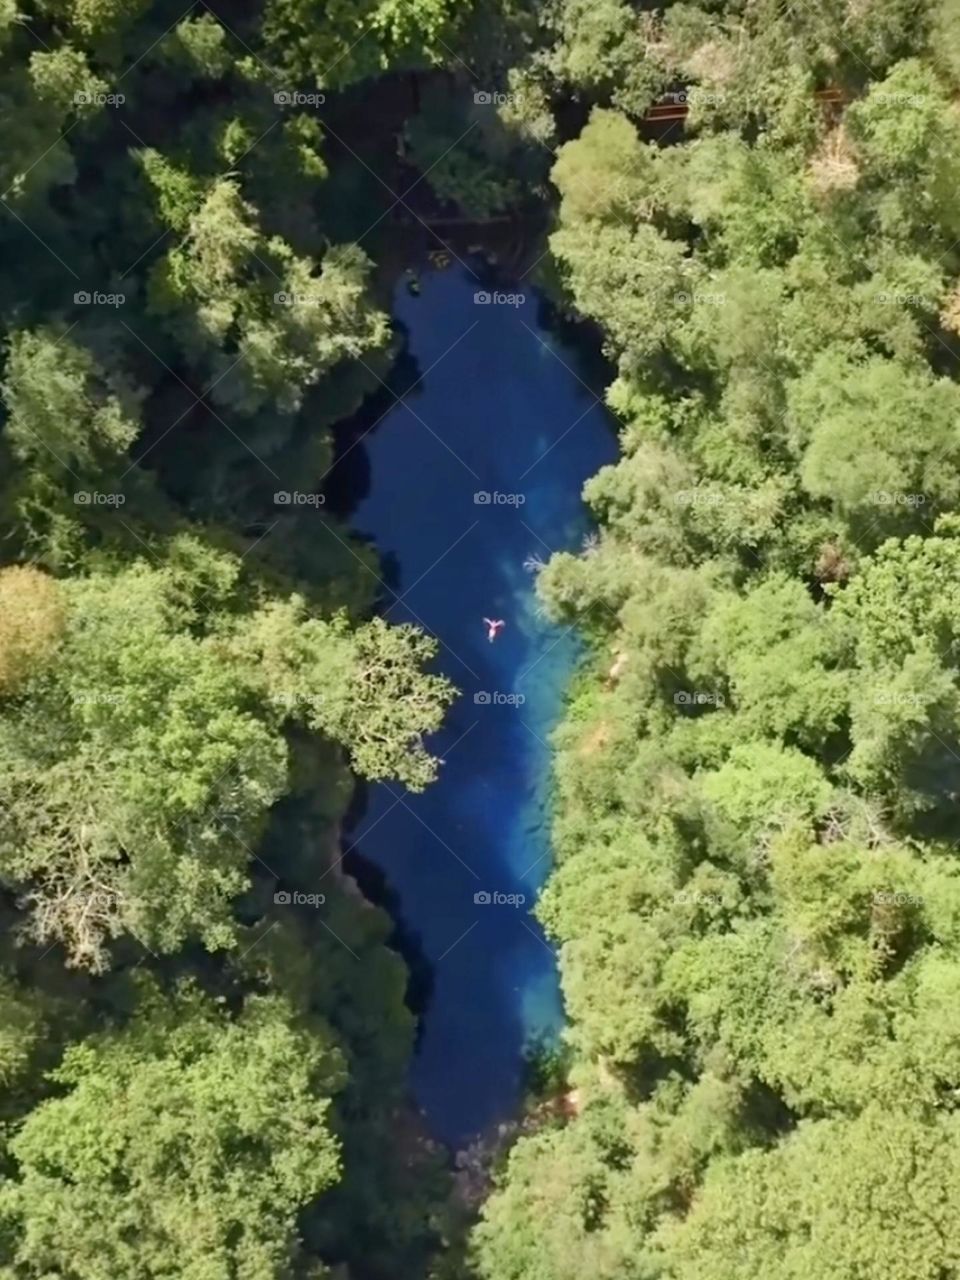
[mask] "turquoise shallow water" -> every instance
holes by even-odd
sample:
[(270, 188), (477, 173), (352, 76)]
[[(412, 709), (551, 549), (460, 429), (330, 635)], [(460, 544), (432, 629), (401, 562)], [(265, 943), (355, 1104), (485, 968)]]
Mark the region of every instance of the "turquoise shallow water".
[[(423, 380), (364, 441), (370, 468), (369, 491), (353, 515), (354, 528), (373, 539), (392, 569), (386, 617), (420, 624), (441, 642), (437, 665), (463, 691), (430, 747), (444, 760), (438, 782), (419, 796), (392, 785), (375, 786), (350, 842), (382, 869), (433, 971), (433, 989), (413, 1070), (412, 1087), (436, 1137), (457, 1144), (515, 1112), (522, 1084), (523, 1050), (532, 1040), (553, 1037), (563, 1022), (554, 955), (530, 911), (549, 868), (549, 735), (561, 712), (565, 688), (578, 654), (575, 633), (547, 624), (536, 607), (531, 559), (580, 546), (591, 525), (580, 498), (583, 481), (616, 455), (615, 436), (607, 414), (578, 376), (575, 355), (539, 324), (532, 292), (521, 306), (473, 301), (480, 286), (467, 272), (451, 270), (426, 276), (419, 297), (400, 289), (395, 306)], [(506, 627), (491, 645), (482, 618), (505, 619)]]

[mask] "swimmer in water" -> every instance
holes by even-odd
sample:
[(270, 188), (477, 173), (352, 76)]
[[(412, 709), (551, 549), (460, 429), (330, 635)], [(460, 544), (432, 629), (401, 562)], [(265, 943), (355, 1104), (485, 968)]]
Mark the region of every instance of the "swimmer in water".
[(485, 617), (483, 621), (487, 627), (488, 641), (493, 642), (498, 634), (505, 626), (505, 621), (501, 620), (492, 620)]

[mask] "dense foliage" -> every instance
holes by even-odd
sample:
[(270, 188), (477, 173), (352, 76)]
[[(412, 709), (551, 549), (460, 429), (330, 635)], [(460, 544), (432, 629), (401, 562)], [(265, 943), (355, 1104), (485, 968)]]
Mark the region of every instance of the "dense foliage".
[[(0, 1276), (14, 1280), (465, 1280), (954, 1280), (959, 1275), (960, 875), (957, 871), (960, 647), (960, 10), (954, 0), (680, 3), (653, 10), (618, 0), (341, 0), (182, 7), (130, 0), (0, 0), (2, 430), (0, 450)], [(566, 1105), (544, 1109), (512, 1148), (461, 1261), (446, 1177), (406, 1105), (404, 1078), (415, 1032), (389, 922), (338, 869), (337, 834), (355, 776), (428, 786), (437, 765), (423, 745), (454, 692), (429, 671), (430, 640), (376, 618), (376, 555), (323, 507), (333, 425), (379, 387), (397, 348), (384, 302), (420, 200), (455, 218), (550, 213), (540, 280), (563, 309), (598, 330), (615, 373), (605, 397), (621, 428), (622, 458), (586, 486), (600, 530), (579, 555), (555, 555), (538, 578), (544, 607), (593, 644), (556, 741), (556, 868), (537, 910), (558, 946), (570, 1027)], [(689, 114), (666, 129), (643, 120), (652, 103), (682, 92)]]
[(405, 1098), (414, 1027), (389, 919), (363, 900), (339, 864), (338, 829), (355, 775), (423, 788), (436, 772), (423, 740), (440, 722), (453, 690), (428, 670), (433, 641), (374, 617), (379, 575), (375, 554), (324, 508), (323, 483), (332, 463), (330, 424), (355, 410), (397, 349), (365, 232), (373, 220), (369, 196), (324, 195), (337, 177), (317, 108), (365, 76), (431, 66), (457, 17), (445, 0), (326, 6), (289, 0), (223, 8), (89, 0), (0, 5), (0, 105), (7, 139), (0, 177), (2, 431), (0, 435), (0, 889), (5, 941), (0, 949), (0, 1274), (22, 1280), (260, 1280), (326, 1276), (421, 1276), (443, 1232), (445, 1177)]
[[(581, 624), (595, 646), (557, 738), (557, 867), (537, 909), (559, 946), (572, 1052), (570, 1118), (518, 1141), (474, 1236), (474, 1261), (483, 1280), (942, 1280), (960, 1274), (960, 1242), (951, 1208), (958, 1196), (960, 1052), (960, 879), (956, 806), (960, 738), (957, 310), (960, 230), (957, 11), (951, 4), (673, 5), (662, 13), (569, 1), (550, 8), (538, 45), (511, 78), (557, 100), (574, 93), (586, 111), (582, 127), (558, 148), (550, 176), (558, 197), (550, 270), (559, 298), (599, 327), (616, 374), (606, 399), (620, 421), (623, 458), (586, 485), (601, 530), (580, 555), (556, 555), (538, 580), (543, 602), (558, 617)], [(688, 120), (657, 140), (641, 118), (652, 100), (678, 83), (688, 86)], [(845, 101), (826, 105), (814, 93), (832, 85)]]

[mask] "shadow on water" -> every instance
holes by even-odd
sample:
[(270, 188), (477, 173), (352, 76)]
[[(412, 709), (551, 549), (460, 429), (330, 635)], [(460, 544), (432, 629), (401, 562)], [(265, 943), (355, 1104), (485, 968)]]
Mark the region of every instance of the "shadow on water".
[[(399, 398), (416, 395), (422, 373), (409, 347), (404, 346), (382, 384), (366, 398), (358, 411), (348, 420), (339, 424), (336, 429), (334, 462), (324, 482), (325, 508), (334, 515), (345, 517), (351, 515), (370, 492), (371, 476), (370, 457), (364, 441), (387, 417)], [(408, 337), (403, 323), (394, 323), (402, 341)]]
[[(413, 1090), (436, 1137), (456, 1145), (514, 1113), (523, 1090), (525, 1049), (554, 1039), (563, 1022), (554, 955), (530, 911), (549, 868), (549, 735), (557, 720), (578, 650), (575, 632), (551, 625), (537, 608), (532, 564), (558, 550), (577, 550), (591, 527), (579, 496), (584, 480), (616, 455), (615, 433), (576, 357), (545, 327), (533, 294), (453, 269), (424, 277), (419, 297), (399, 288), (395, 308), (409, 336), (409, 356), (394, 385), (415, 389), (403, 400), (366, 411), (377, 430), (342, 444), (336, 485), (343, 496), (358, 479), (353, 528), (373, 541), (390, 569), (383, 613), (392, 623), (415, 622), (438, 639), (436, 666), (462, 690), (430, 748), (442, 761), (437, 783), (416, 796), (393, 784), (371, 786), (354, 812), (349, 837), (355, 876), (398, 920), (397, 948), (416, 964), (410, 1002), (427, 1005), (412, 1074)], [(506, 625), (493, 644), (487, 640), (484, 618), (504, 619)], [(511, 296), (513, 301), (476, 301), (476, 294)]]
[(344, 872), (354, 879), (366, 899), (384, 910), (393, 921), (393, 930), (387, 941), (388, 945), (402, 956), (408, 972), (406, 1004), (418, 1020), (416, 1037), (418, 1045), (424, 1028), (423, 1016), (428, 1010), (433, 990), (433, 968), (423, 949), (421, 938), (405, 920), (400, 897), (391, 886), (385, 871), (363, 855), (356, 846), (347, 841), (341, 866)]

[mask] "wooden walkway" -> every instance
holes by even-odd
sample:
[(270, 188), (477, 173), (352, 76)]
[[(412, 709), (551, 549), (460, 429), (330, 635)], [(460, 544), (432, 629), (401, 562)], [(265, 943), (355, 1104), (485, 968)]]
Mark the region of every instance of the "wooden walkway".
[[(682, 121), (687, 117), (689, 110), (688, 102), (679, 100), (685, 96), (684, 91), (678, 91), (650, 108), (642, 118), (643, 123), (660, 123)], [(848, 100), (843, 90), (837, 86), (815, 91), (815, 98), (822, 104), (828, 106), (840, 106)]]

